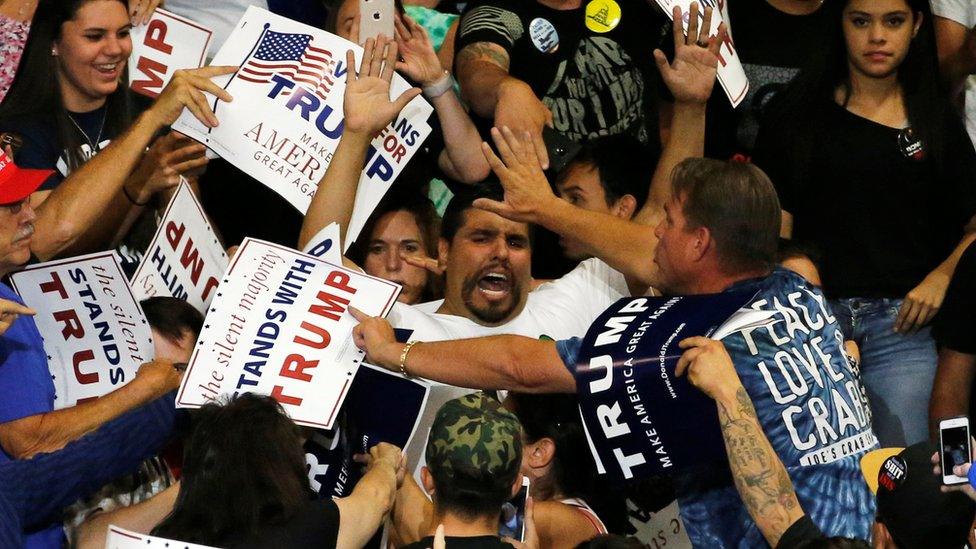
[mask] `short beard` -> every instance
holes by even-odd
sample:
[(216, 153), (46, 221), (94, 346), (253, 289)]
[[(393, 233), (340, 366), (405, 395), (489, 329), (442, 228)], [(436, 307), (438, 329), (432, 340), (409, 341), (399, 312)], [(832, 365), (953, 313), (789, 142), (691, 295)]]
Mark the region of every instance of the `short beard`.
[(480, 274), (464, 279), (462, 286), (462, 299), (468, 311), (478, 320), (487, 324), (498, 324), (504, 321), (510, 320), (509, 317), (520, 303), (522, 294), (522, 287), (520, 282), (513, 279), (510, 291), (510, 304), (506, 307), (489, 307), (485, 309), (476, 308), (471, 297), (475, 291), (479, 291), (477, 284), (481, 277)]

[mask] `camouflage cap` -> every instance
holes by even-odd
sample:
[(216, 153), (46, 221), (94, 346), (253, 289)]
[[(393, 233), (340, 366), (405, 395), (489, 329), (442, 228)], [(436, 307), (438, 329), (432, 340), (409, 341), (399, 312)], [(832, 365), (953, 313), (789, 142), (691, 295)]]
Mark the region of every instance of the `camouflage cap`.
[(485, 481), (492, 479), (511, 483), (521, 464), (521, 427), (515, 415), (502, 407), (498, 400), (483, 392), (476, 392), (446, 402), (438, 411), (432, 425), (426, 448), (426, 461), (434, 476), (450, 477), (456, 480)]

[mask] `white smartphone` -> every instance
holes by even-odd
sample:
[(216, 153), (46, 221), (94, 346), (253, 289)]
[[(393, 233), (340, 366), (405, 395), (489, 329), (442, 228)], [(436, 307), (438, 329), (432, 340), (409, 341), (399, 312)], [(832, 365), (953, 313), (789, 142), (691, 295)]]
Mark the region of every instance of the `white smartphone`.
[(524, 541), (525, 529), (525, 511), (526, 503), (529, 493), (530, 482), (528, 477), (523, 476), (521, 488), (512, 499), (503, 504), (499, 519), (499, 537), (508, 537), (520, 541)]
[(394, 22), (396, 10), (393, 0), (359, 0), (360, 6), (360, 20), (359, 39), (360, 45), (364, 44), (368, 38), (376, 38), (381, 34), (390, 39), (394, 39)]
[(970, 462), (972, 454), (970, 444), (969, 419), (965, 415), (941, 420), (939, 425), (940, 433), (940, 444), (942, 479), (944, 485), (954, 485), (968, 483), (968, 478), (958, 476), (953, 474), (953, 466), (962, 465)]

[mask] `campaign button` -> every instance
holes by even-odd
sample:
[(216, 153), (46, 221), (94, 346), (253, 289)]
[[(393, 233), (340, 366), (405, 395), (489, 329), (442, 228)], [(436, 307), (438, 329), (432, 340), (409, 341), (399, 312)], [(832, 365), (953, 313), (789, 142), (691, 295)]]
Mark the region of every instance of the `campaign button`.
[(585, 23), (587, 28), (593, 32), (604, 33), (611, 31), (618, 25), (621, 19), (621, 9), (618, 3), (613, 0), (591, 0), (587, 5), (585, 11)]
[(559, 43), (559, 36), (553, 24), (549, 21), (543, 18), (536, 18), (531, 21), (529, 28), (531, 40), (537, 49), (544, 53), (553, 53), (558, 49)]

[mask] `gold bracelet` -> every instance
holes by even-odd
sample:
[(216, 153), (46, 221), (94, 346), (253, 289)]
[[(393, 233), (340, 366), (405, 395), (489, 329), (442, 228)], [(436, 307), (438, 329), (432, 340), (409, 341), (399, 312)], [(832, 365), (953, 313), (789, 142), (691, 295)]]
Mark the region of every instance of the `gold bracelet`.
[(407, 342), (403, 349), (400, 356), (399, 365), (400, 372), (407, 377), (412, 377), (406, 369), (405, 365), (408, 354), (411, 349), (419, 341), (414, 340)]

